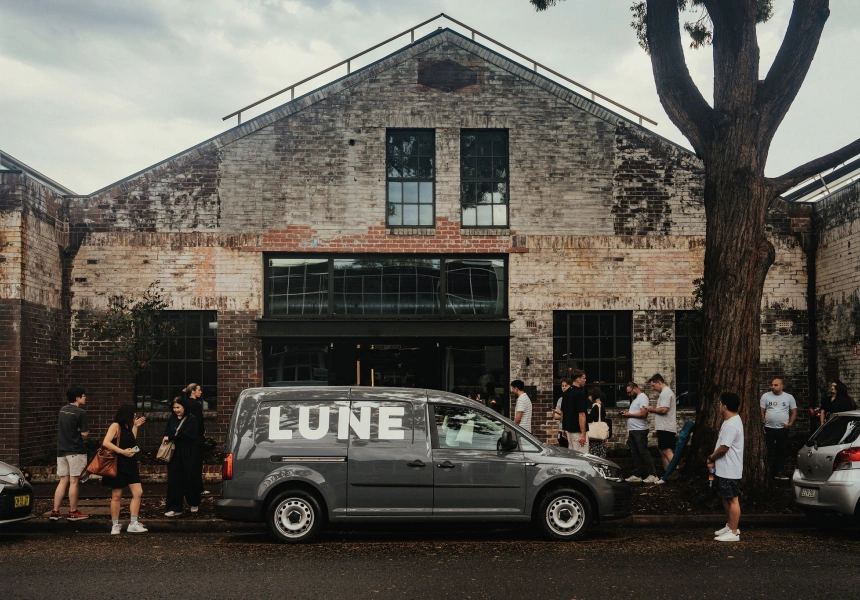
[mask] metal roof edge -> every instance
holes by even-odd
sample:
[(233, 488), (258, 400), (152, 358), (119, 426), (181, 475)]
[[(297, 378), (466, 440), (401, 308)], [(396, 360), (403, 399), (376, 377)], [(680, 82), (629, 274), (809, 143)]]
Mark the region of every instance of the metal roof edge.
[(61, 195), (74, 195), (75, 193), (64, 186), (53, 180), (5, 152), (0, 149), (0, 164), (14, 171), (20, 171), (28, 175), (33, 179), (51, 189), (55, 192)]

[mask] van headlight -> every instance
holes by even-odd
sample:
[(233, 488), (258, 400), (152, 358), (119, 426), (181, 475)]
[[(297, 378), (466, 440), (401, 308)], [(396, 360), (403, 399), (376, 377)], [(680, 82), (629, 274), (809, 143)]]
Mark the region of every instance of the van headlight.
[(620, 482), (622, 479), (622, 473), (619, 467), (606, 464), (592, 464), (592, 468), (601, 476), (605, 479), (612, 481)]

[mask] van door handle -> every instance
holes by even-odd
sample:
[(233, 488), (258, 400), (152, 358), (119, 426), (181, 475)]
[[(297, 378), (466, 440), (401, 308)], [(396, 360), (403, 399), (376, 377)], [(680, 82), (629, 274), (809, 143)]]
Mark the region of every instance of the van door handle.
[(449, 470), (454, 468), (456, 466), (451, 462), (446, 460), (442, 463), (438, 464), (437, 467), (441, 468), (444, 470)]
[(407, 463), (407, 466), (414, 468), (422, 468), (426, 465), (420, 460), (414, 460), (414, 461)]

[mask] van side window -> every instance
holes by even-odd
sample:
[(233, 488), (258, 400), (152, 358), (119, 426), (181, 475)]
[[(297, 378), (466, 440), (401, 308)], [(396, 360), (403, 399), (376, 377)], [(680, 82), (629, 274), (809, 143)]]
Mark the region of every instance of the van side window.
[(435, 423), (439, 448), (448, 449), (464, 449), (496, 451), (498, 442), (505, 429), (504, 423), (488, 414), (469, 407), (434, 405)]
[(351, 413), (348, 424), (341, 423), (341, 428), (348, 427), (350, 446), (399, 447), (410, 446), (413, 442), (413, 406), (410, 402), (390, 401), (362, 401), (351, 402)]
[(348, 442), (348, 436), (339, 431), (339, 422), (342, 416), (347, 421), (349, 413), (349, 401), (304, 401), (284, 401), (262, 402), (258, 406), (255, 429), (255, 441), (259, 446), (271, 443), (284, 445), (294, 448), (310, 448), (346, 446)]

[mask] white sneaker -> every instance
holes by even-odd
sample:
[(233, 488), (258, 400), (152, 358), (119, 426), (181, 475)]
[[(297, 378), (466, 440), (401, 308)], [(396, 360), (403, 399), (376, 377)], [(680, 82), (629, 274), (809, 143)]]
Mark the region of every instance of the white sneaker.
[(652, 484), (658, 482), (657, 478), (653, 475), (650, 475), (645, 479), (641, 481), (644, 483)]
[(724, 527), (714, 532), (714, 536), (719, 536), (729, 531), (731, 531), (730, 530), (727, 523)]
[(112, 524), (111, 533), (111, 535), (117, 535), (121, 533), (121, 524), (117, 523), (118, 524)]
[(654, 483), (660, 485), (660, 484), (664, 484), (666, 483), (664, 479), (660, 478), (661, 479), (657, 479)]
[(735, 542), (740, 541), (740, 532), (738, 529), (738, 534), (733, 534), (730, 529), (722, 534), (715, 537), (713, 540), (723, 542)]
[(633, 475), (625, 479), (626, 482), (631, 483), (640, 483), (643, 481), (640, 477)]
[(149, 531), (142, 523), (138, 522), (134, 522), (129, 524), (127, 528), (127, 532), (132, 533), (145, 533)]
[(190, 508), (190, 512), (193, 513), (197, 513), (199, 509), (199, 507), (197, 506), (191, 506)]
[(211, 494), (211, 492), (207, 490), (203, 490), (201, 493), (202, 496), (206, 496)]
[(163, 515), (166, 517), (171, 517), (180, 516), (182, 511), (176, 511), (170, 510), (172, 511), (168, 511)]

